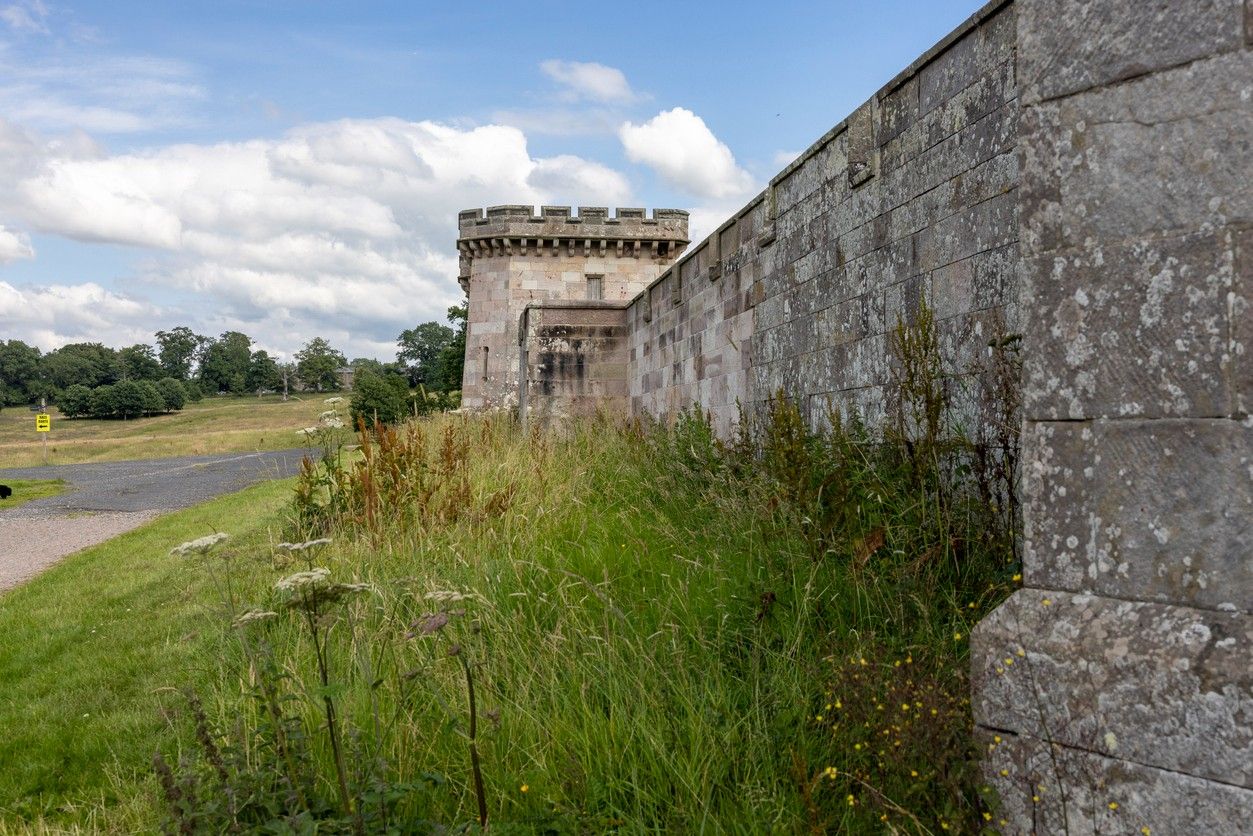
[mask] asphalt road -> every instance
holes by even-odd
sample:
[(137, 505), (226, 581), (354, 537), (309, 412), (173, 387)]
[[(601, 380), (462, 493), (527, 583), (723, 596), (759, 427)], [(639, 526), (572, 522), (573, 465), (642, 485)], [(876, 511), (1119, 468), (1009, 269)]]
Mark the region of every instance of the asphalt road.
[(162, 511), (188, 507), (262, 481), (290, 476), (298, 472), (301, 459), (306, 455), (318, 455), (315, 450), (296, 449), (280, 451), (178, 457), (162, 459), (95, 463), (0, 470), (0, 483), (21, 479), (62, 479), (70, 485), (70, 490), (57, 496), (33, 501), (11, 510), (3, 509), (6, 501), (0, 500), (0, 520), (16, 516), (55, 515), (83, 512), (117, 512)]
[(5, 509), (14, 500), (0, 500), (0, 591), (24, 582), (67, 555), (109, 539), (144, 524), (162, 512), (188, 507), (269, 479), (282, 478), (297, 473), (302, 458), (317, 451), (298, 450), (188, 457), (0, 470), (0, 484), (19, 479), (62, 479), (71, 486), (65, 493)]

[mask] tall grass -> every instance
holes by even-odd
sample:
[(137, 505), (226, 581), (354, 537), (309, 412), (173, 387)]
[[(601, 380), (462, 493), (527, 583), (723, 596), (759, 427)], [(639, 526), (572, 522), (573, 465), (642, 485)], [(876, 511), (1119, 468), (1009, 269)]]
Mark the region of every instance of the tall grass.
[[(288, 511), (287, 543), (231, 540), (194, 564), (222, 598), (202, 619), (216, 655), (198, 661), (190, 692), (163, 700), (173, 732), (154, 760), (165, 829), (182, 832), (426, 832), (489, 826), (493, 832), (978, 832), (996, 821), (995, 803), (979, 787), (968, 698), (966, 635), (1015, 583), (1012, 404), (986, 404), (985, 414), (1007, 416), (1005, 425), (969, 435), (958, 424), (952, 393), (963, 384), (938, 362), (934, 327), (925, 308), (914, 325), (898, 327), (894, 340), (897, 398), (882, 434), (836, 413), (810, 421), (780, 393), (724, 442), (698, 411), (665, 425), (590, 420), (555, 433), (523, 429), (504, 417), (439, 416), (394, 427), (360, 428), (360, 453), (330, 452), (304, 469)], [(1015, 372), (1001, 336), (988, 355), (1002, 372)]]

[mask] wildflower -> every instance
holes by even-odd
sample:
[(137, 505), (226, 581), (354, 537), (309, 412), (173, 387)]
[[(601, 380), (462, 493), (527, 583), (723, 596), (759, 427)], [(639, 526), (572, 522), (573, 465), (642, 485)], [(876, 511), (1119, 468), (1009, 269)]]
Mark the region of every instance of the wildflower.
[(241, 627), (250, 623), (266, 620), (277, 617), (277, 613), (272, 611), (266, 611), (251, 609), (240, 614), (235, 620), (235, 625)]
[(312, 540), (298, 543), (283, 542), (276, 545), (276, 550), (287, 552), (298, 552), (329, 544), (333, 541), (329, 538), (320, 538)]
[(520, 792), (525, 794), (525, 793), (529, 792), (529, 785), (524, 783), (520, 787)]
[(332, 410), (325, 411), (320, 414), (319, 419), (321, 421), (326, 421), (333, 418), (338, 418), (338, 414), (336, 410), (332, 409)]
[(1046, 607), (1051, 605), (1051, 599), (1045, 597), (1042, 601), (1042, 605)]
[(170, 555), (185, 556), (192, 554), (204, 554), (211, 550), (217, 544), (227, 539), (229, 535), (220, 532), (183, 543), (173, 548)]
[(991, 813), (985, 811), (982, 815), (985, 821), (991, 821), (992, 817)]
[(1017, 573), (1012, 576), (1012, 581), (1016, 583), (1022, 581), (1022, 575), (1019, 573)]
[(994, 741), (996, 744), (1000, 744), (1002, 742), (1002, 738), (998, 735), (994, 735)]
[(959, 641), (963, 638), (963, 634), (960, 632), (954, 632), (953, 637), (954, 641)]
[(1009, 773), (1007, 769), (1002, 769), (999, 774), (1003, 777), (1008, 777)]
[(451, 619), (450, 614), (446, 611), (424, 614), (415, 621), (412, 626), (415, 635), (430, 635), (440, 631), (449, 623)]
[(823, 770), (823, 775), (829, 779), (834, 780), (838, 774), (838, 770), (832, 766), (828, 766)]
[(1016, 651), (1016, 655), (1022, 658), (1026, 656), (1025, 650), (1021, 648), (1020, 648)]
[(1119, 807), (1119, 803), (1112, 801), (1108, 803), (1108, 808), (1112, 811), (1116, 811)]
[(856, 802), (855, 795), (849, 794), (846, 799), (849, 806), (855, 806)]
[(1005, 666), (1008, 667), (1012, 666), (1014, 664), (1014, 660), (1010, 657), (1006, 657), (1004, 661)]
[(1147, 826), (1143, 826), (1139, 832), (1145, 836), (1150, 836), (1150, 828)]
[(322, 421), (325, 427), (332, 429), (339, 429), (345, 426), (343, 420), (338, 417), (333, 417), (335, 418), (327, 419)]
[(942, 829), (946, 831), (950, 829), (950, 827), (948, 823), (942, 820), (941, 819), (940, 825)]
[(296, 573), (280, 580), (275, 585), (276, 590), (292, 591), (321, 583), (330, 575), (329, 570), (321, 567), (316, 567), (311, 570)]
[(343, 403), (344, 398), (339, 396), (334, 396), (324, 400), (324, 404), (331, 404), (331, 405)]

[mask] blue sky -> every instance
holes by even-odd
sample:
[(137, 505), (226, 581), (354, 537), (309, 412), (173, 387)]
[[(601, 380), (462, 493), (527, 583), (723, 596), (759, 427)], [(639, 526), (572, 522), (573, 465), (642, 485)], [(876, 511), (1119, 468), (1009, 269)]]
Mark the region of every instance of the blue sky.
[(459, 297), (454, 246), (456, 209), (498, 203), (664, 206), (690, 209), (694, 232), (701, 236), (756, 192), (775, 172), (977, 8), (976, 1), (912, 0), (872, 3), (495, 3), (125, 2), (59, 4), (46, 0), (0, 0), (0, 339), (21, 338), (46, 350), (73, 341), (152, 342), (153, 331), (185, 324), (206, 335), (240, 329), (269, 351), (287, 356), (313, 336), (325, 336), (351, 356), (391, 357), (399, 330), (435, 318)]

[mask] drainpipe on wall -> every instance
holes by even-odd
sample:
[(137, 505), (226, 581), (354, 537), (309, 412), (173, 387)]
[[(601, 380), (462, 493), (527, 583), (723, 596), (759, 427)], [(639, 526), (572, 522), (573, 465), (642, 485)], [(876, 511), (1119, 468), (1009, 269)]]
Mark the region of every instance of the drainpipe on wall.
[(530, 305), (523, 309), (520, 316), (518, 341), (519, 345), (518, 400), (519, 420), (523, 429), (527, 429), (527, 370), (528, 366), (527, 337), (528, 324)]

